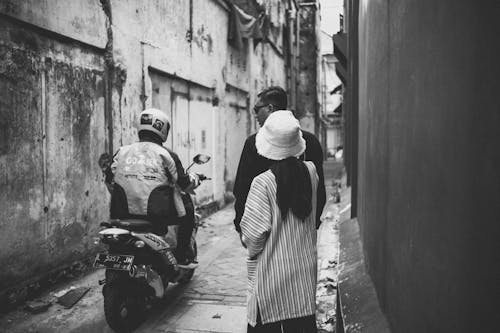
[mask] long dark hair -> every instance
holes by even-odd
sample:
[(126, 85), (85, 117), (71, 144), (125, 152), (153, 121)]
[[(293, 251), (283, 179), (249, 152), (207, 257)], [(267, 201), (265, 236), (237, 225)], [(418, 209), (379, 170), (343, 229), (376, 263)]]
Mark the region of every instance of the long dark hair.
[(308, 217), (312, 210), (312, 184), (307, 166), (301, 161), (294, 157), (289, 158), (277, 162), (271, 166), (271, 170), (275, 176), (277, 185), (277, 202), (283, 219), (285, 219), (289, 209), (299, 218), (303, 220)]

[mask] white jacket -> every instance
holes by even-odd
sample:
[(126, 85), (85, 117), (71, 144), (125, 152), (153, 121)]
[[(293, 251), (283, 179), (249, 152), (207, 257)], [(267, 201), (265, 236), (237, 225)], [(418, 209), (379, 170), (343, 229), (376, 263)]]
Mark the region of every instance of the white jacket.
[(122, 187), (127, 197), (128, 209), (129, 213), (135, 215), (148, 215), (148, 204), (151, 194), (163, 186), (173, 187), (173, 198), (178, 217), (186, 216), (186, 211), (181, 196), (180, 188), (176, 184), (178, 175), (175, 163), (167, 149), (157, 144), (150, 142), (138, 142), (125, 146), (121, 147), (115, 155), (111, 167), (114, 177), (115, 183)]

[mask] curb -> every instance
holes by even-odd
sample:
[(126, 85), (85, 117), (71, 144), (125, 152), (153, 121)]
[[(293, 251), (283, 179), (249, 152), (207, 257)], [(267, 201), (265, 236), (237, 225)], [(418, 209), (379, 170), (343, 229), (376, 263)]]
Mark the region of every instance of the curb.
[[(338, 227), (341, 214), (340, 209), (340, 203), (338, 203), (339, 185), (345, 184), (345, 174), (341, 182), (337, 179), (331, 179), (331, 186), (326, 185), (328, 199), (321, 217), (322, 222), (318, 231), (318, 240), (317, 244), (318, 252), (318, 280), (316, 294), (316, 299), (317, 307), (316, 316), (318, 332), (322, 333), (337, 332), (343, 332), (339, 329), (339, 325), (342, 321), (337, 320), (339, 316), (338, 311), (339, 307), (338, 286), (340, 249), (339, 244), (339, 229)], [(343, 185), (342, 192), (345, 201), (349, 202), (348, 190)]]

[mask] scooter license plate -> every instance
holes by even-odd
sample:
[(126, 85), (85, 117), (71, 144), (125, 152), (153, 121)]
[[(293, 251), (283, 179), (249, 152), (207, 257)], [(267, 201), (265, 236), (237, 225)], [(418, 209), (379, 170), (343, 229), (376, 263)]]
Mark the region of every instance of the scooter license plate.
[(102, 267), (110, 269), (124, 270), (129, 271), (132, 267), (134, 256), (130, 255), (112, 255), (104, 253), (99, 253), (96, 257), (94, 263), (94, 267)]

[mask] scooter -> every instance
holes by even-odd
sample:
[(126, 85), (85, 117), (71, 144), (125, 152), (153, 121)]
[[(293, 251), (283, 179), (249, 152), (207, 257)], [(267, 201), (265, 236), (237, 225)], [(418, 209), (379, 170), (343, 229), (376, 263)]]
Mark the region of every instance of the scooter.
[[(94, 262), (94, 267), (105, 267), (105, 279), (99, 281), (99, 285), (103, 285), (104, 307), (105, 317), (109, 326), (117, 332), (129, 332), (137, 327), (145, 318), (148, 309), (152, 307), (155, 300), (160, 300), (165, 297), (166, 289), (169, 283), (186, 283), (191, 280), (197, 267), (196, 260), (197, 255), (196, 236), (200, 216), (196, 214), (195, 227), (192, 234), (190, 247), (195, 259), (193, 264), (185, 266), (179, 266), (173, 252), (176, 245), (176, 235), (172, 236), (177, 226), (169, 226), (166, 239), (152, 232), (154, 226), (150, 221), (138, 219), (112, 220), (101, 223), (103, 230), (99, 232), (101, 242), (109, 247), (106, 253), (98, 253)], [(193, 162), (188, 168), (186, 172), (195, 164), (203, 164), (208, 162), (210, 156), (198, 154), (194, 157)], [(211, 179), (201, 174), (198, 174), (200, 181)]]

